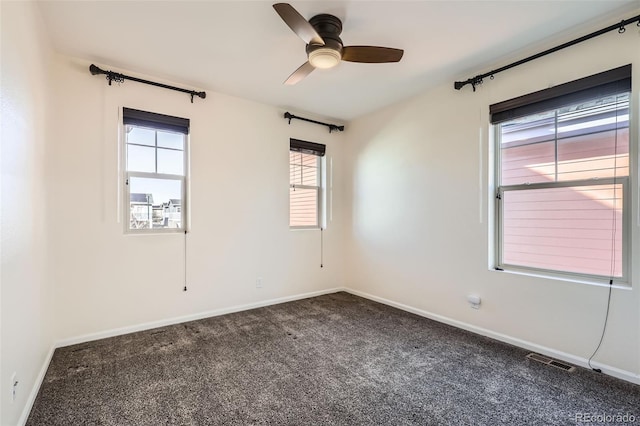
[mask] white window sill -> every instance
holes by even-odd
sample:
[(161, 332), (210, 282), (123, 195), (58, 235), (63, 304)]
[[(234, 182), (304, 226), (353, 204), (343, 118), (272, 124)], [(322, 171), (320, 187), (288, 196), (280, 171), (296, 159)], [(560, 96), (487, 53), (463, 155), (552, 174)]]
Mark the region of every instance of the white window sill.
[(158, 230), (146, 232), (126, 231), (124, 233), (125, 236), (146, 236), (169, 235), (184, 235), (186, 230), (181, 229), (179, 230)]
[[(596, 279), (591, 279), (588, 277), (572, 276), (568, 276), (561, 274), (557, 274), (524, 270), (511, 267), (506, 267), (508, 268), (497, 270), (499, 269), (491, 268), (488, 270), (495, 272), (526, 276), (535, 278), (546, 279), (576, 283), (608, 288), (609, 286), (608, 280), (604, 279), (600, 280)], [(628, 283), (614, 283), (611, 287), (620, 290), (632, 290), (632, 286)]]

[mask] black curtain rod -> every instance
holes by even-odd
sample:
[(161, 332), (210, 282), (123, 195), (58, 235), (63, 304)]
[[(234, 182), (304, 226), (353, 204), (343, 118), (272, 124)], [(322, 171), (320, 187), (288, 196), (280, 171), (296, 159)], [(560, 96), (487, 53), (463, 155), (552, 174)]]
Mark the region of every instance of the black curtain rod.
[(138, 78), (111, 71), (106, 71), (101, 69), (92, 63), (89, 68), (92, 75), (105, 74), (109, 85), (111, 85), (113, 81), (120, 83), (126, 79), (154, 86), (177, 91), (189, 94), (191, 97), (191, 103), (193, 103), (194, 95), (204, 99), (206, 98), (206, 92), (199, 92), (168, 85)]
[(625, 26), (638, 20), (637, 26), (640, 26), (640, 15), (626, 20), (622, 20), (620, 23), (611, 25), (607, 27), (589, 34), (544, 51), (486, 73), (475, 76), (464, 81), (456, 81), (454, 84), (454, 89), (459, 90), (466, 85), (471, 84), (475, 93), (476, 90), (476, 86), (482, 84), (484, 78), (489, 77), (493, 79), (494, 75), (501, 72), (547, 55), (582, 42), (617, 29), (620, 34), (624, 33), (626, 31)]
[(326, 126), (329, 128), (329, 132), (336, 131), (334, 130), (340, 131), (344, 131), (344, 126), (339, 126), (334, 124), (330, 124), (314, 120), (296, 116), (288, 112), (284, 112), (284, 118), (289, 120), (289, 124), (291, 123), (291, 119), (296, 119), (316, 124)]

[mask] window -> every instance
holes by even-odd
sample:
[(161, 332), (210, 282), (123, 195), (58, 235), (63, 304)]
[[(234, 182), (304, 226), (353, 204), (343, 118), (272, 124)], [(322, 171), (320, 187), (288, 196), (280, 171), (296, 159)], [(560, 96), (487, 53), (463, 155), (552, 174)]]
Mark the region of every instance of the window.
[(301, 229), (307, 228), (316, 229), (321, 227), (322, 199), (321, 195), (322, 169), (322, 157), (325, 153), (325, 145), (294, 139), (290, 139), (290, 162), (290, 227)]
[(187, 167), (187, 136), (189, 132), (189, 120), (176, 117), (123, 108), (125, 173), (125, 193), (127, 201), (125, 207), (126, 231), (139, 233), (184, 231), (186, 206), (185, 202)]
[(499, 268), (543, 271), (548, 273), (606, 281), (611, 279), (623, 282), (627, 279), (629, 196), (629, 119), (630, 65), (492, 106), (491, 113), (496, 132), (496, 181), (496, 263)]

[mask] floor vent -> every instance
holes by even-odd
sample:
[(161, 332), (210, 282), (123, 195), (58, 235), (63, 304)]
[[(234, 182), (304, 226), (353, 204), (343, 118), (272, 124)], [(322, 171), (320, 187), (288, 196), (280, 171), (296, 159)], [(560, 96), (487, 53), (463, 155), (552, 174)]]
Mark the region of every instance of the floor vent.
[(535, 353), (529, 353), (526, 358), (548, 365), (552, 366), (559, 369), (569, 372), (573, 372), (575, 369), (575, 367), (557, 360)]

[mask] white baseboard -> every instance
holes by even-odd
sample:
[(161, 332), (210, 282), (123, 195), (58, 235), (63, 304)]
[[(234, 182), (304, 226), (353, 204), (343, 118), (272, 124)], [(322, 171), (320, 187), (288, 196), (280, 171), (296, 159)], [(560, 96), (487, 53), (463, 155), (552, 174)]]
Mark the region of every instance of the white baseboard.
[(217, 316), (283, 303), (319, 296), (346, 290), (343, 288), (332, 288), (334, 289), (323, 290), (261, 301), (252, 303), (223, 308), (177, 317), (143, 323), (131, 326), (124, 327), (97, 332), (61, 340), (56, 343), (55, 347), (58, 348), (87, 342), (131, 333), (171, 325)]
[(54, 343), (51, 347), (43, 363), (29, 395), (26, 402), (19, 419), (17, 425), (24, 426), (26, 423), (37, 396), (54, 353), (56, 347)]
[[(577, 365), (585, 368), (589, 368), (587, 358), (577, 356), (530, 342), (476, 326), (416, 308), (364, 292), (348, 288), (342, 290), (358, 296), (390, 306), (443, 323), (503, 342)], [(637, 384), (640, 384), (640, 375), (608, 365), (592, 361), (591, 365), (595, 368), (601, 369), (603, 373), (617, 378)]]

